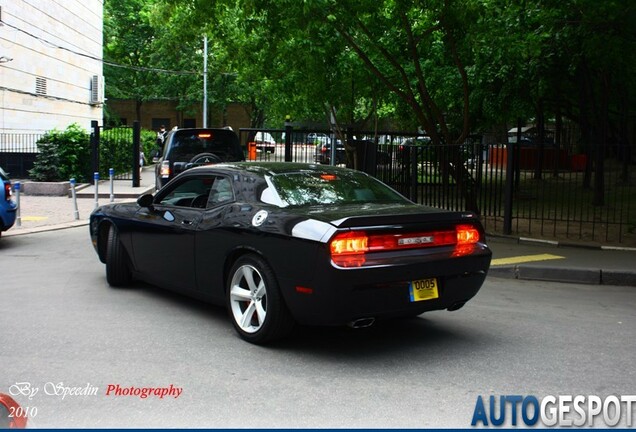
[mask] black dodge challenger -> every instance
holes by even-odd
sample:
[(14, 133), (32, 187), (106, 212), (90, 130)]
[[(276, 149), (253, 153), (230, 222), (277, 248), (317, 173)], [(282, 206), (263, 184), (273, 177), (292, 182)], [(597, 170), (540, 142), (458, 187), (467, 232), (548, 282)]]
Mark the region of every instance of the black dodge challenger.
[(487, 274), (491, 258), (479, 220), (471, 212), (450, 212), (415, 204), (374, 178), (358, 171), (322, 165), (287, 163), (239, 163), (195, 167), (182, 173), (154, 195), (143, 195), (134, 203), (109, 204), (97, 208), (90, 217), (90, 235), (100, 260), (106, 264), (106, 278), (111, 286), (125, 286), (134, 278), (215, 303), (226, 305), (238, 334), (249, 342), (261, 344), (286, 336), (296, 324), (369, 326), (377, 319), (415, 316), (427, 311), (459, 309), (478, 292)]

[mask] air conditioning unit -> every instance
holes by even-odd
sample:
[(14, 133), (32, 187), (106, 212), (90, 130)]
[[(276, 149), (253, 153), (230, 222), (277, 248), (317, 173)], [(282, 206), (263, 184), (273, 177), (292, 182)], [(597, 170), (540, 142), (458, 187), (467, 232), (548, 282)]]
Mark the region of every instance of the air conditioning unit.
[(91, 79), (90, 92), (90, 104), (94, 105), (98, 105), (104, 103), (104, 77), (100, 75), (93, 75)]

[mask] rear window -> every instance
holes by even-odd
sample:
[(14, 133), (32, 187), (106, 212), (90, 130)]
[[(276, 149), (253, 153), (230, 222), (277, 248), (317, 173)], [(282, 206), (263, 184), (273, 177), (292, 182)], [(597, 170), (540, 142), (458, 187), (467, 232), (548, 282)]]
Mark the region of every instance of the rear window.
[(262, 201), (282, 207), (292, 206), (296, 207), (320, 205), (334, 205), (372, 203), (403, 203), (408, 202), (405, 198), (389, 187), (370, 176), (354, 171), (345, 171), (334, 173), (307, 171), (301, 172), (278, 174), (265, 178), (269, 186), (263, 192), (261, 196)]
[(171, 160), (190, 160), (195, 156), (202, 153), (211, 153), (220, 157), (222, 161), (237, 161), (243, 159), (243, 154), (239, 144), (237, 136), (234, 132), (227, 130), (212, 130), (208, 131), (200, 130), (195, 131), (189, 130), (176, 130), (173, 135), (168, 152), (167, 158)]

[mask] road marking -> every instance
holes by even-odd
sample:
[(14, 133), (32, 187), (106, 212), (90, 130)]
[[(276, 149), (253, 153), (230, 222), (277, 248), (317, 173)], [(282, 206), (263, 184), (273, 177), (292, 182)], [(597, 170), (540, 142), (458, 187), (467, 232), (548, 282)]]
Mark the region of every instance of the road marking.
[(563, 259), (566, 257), (549, 254), (539, 254), (535, 255), (530, 255), (513, 257), (507, 258), (494, 259), (490, 262), (492, 266), (501, 265), (506, 265), (523, 263), (559, 259)]
[(48, 217), (38, 216), (23, 216), (25, 217), (21, 217), (22, 222), (23, 221), (30, 222), (35, 222), (42, 221), (48, 219)]

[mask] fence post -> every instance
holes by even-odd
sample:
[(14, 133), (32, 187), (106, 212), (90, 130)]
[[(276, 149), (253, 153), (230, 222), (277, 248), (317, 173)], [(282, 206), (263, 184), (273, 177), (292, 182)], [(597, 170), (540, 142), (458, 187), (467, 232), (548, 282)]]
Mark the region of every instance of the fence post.
[(91, 126), (92, 132), (90, 138), (91, 144), (92, 166), (92, 172), (99, 172), (99, 155), (100, 133), (100, 129), (97, 121), (91, 121)]
[(412, 146), (410, 149), (410, 163), (411, 167), (410, 180), (410, 198), (412, 202), (417, 202), (417, 188), (419, 180), (419, 176), (418, 151), (417, 153), (418, 146)]
[(507, 158), (506, 163), (506, 174), (504, 194), (504, 212), (503, 233), (509, 236), (512, 232), (512, 212), (513, 200), (514, 166), (514, 148), (512, 143), (508, 140), (506, 147), (507, 151), (506, 154)]
[(284, 158), (285, 162), (292, 162), (292, 140), (293, 128), (290, 121), (286, 119), (285, 124), (285, 147)]
[(139, 121), (133, 121), (133, 160), (132, 187), (139, 187), (140, 185), (140, 125)]

